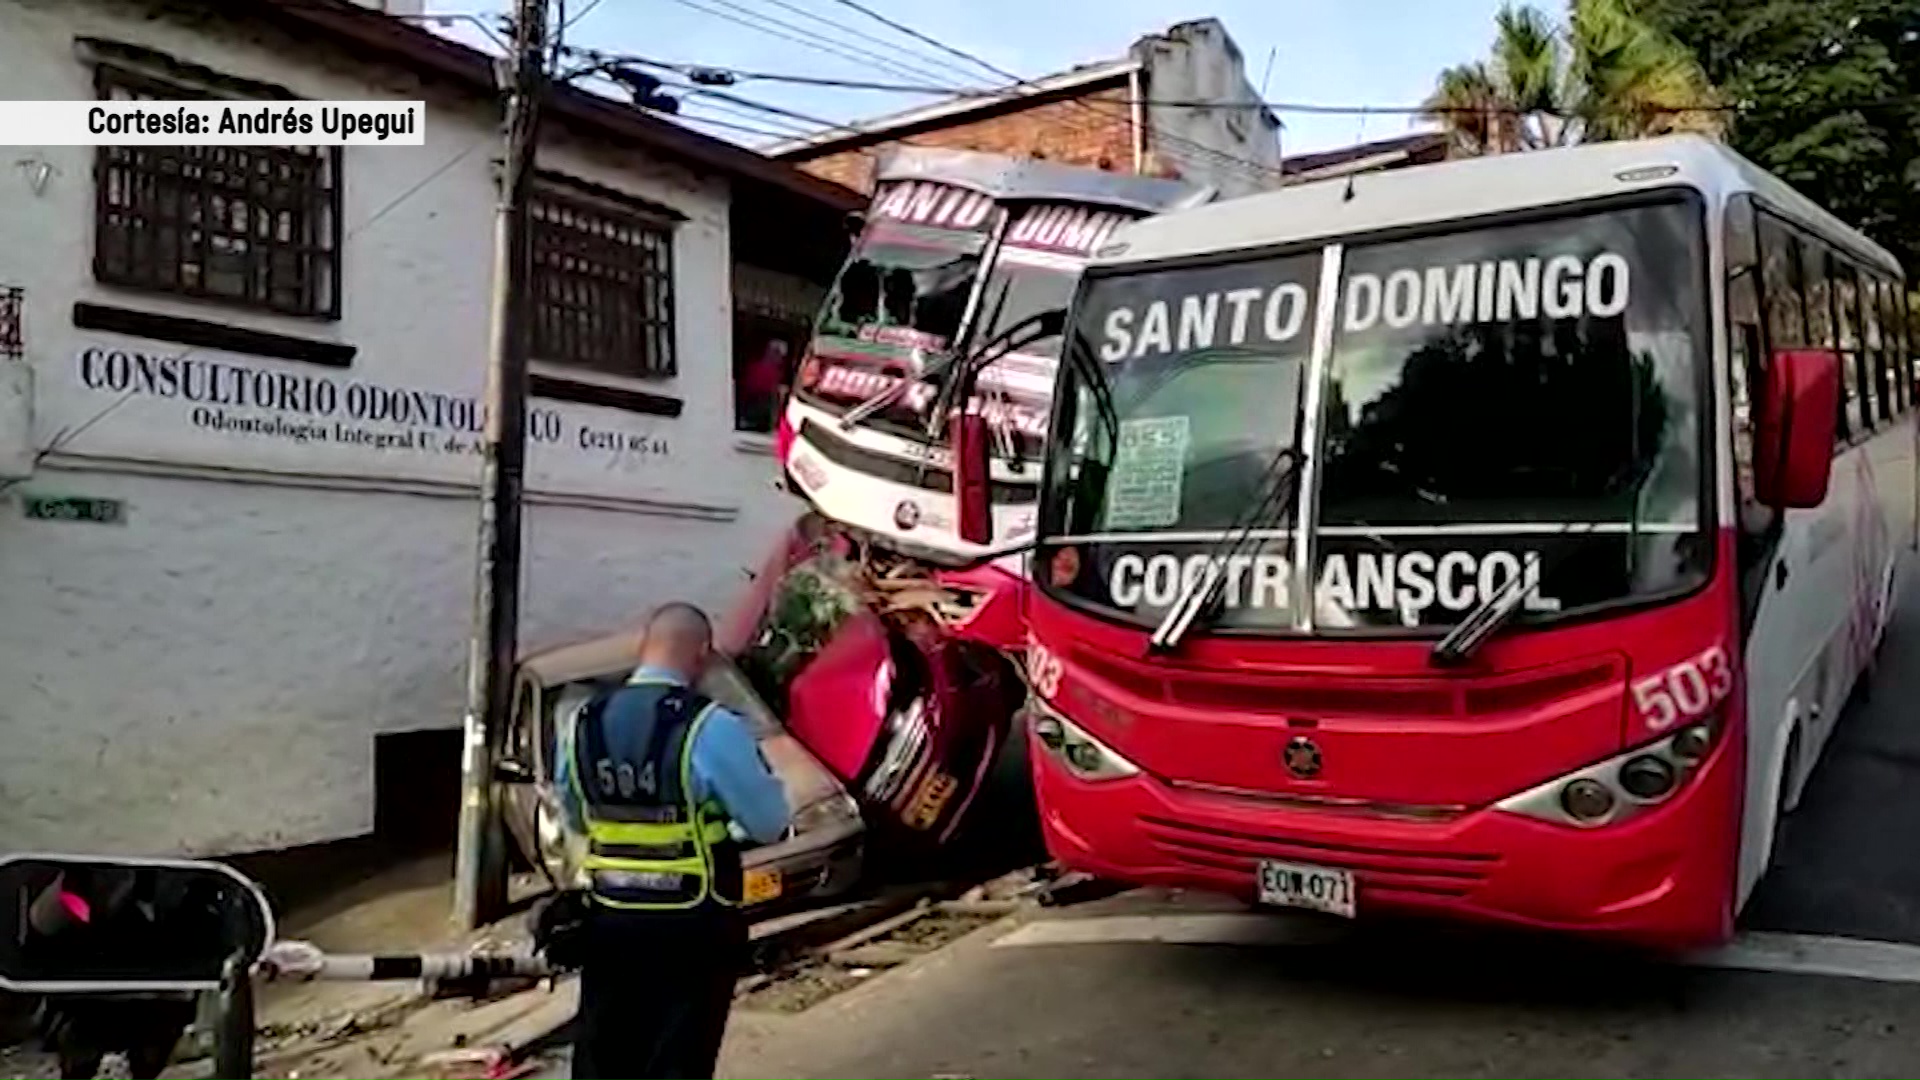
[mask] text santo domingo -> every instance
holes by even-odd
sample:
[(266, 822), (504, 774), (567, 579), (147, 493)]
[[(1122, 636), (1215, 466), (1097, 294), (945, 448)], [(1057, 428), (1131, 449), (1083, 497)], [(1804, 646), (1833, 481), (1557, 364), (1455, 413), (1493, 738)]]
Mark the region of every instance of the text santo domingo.
[(138, 135), (308, 137), (318, 133), (343, 140), (370, 136), (376, 141), (413, 135), (420, 129), (415, 107), (403, 105), (394, 108), (349, 110), (335, 106), (309, 108), (285, 104), (233, 105), (219, 106), (217, 116), (210, 105), (182, 103), (125, 109), (91, 108), (88, 113), (88, 129), (94, 135)]
[[(1343, 332), (1523, 320), (1618, 316), (1627, 308), (1631, 287), (1630, 263), (1616, 252), (1603, 251), (1586, 258), (1570, 254), (1353, 273), (1344, 282), (1339, 326)], [(1287, 281), (1152, 300), (1144, 305), (1114, 307), (1103, 316), (1100, 355), (1109, 362), (1227, 346), (1283, 345), (1299, 337), (1309, 324), (1310, 290), (1299, 282)]]

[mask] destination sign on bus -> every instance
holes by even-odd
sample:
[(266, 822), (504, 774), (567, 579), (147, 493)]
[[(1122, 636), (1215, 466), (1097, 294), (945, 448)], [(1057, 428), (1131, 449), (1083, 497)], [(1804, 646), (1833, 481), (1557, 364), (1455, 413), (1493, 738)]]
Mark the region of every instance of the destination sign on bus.
[[(1339, 328), (1344, 332), (1526, 320), (1617, 316), (1626, 310), (1632, 290), (1628, 259), (1613, 251), (1602, 251), (1585, 259), (1569, 254), (1353, 273), (1344, 280)], [(1312, 288), (1296, 280), (1161, 297), (1109, 309), (1103, 317), (1100, 356), (1109, 362), (1223, 347), (1285, 345), (1296, 341), (1308, 325)]]
[(1026, 207), (1007, 230), (1004, 243), (1015, 248), (1088, 256), (1104, 244), (1118, 227), (1137, 216), (1129, 213), (1064, 204), (1043, 204)]
[(991, 197), (959, 187), (922, 181), (905, 181), (882, 186), (871, 204), (870, 214), (874, 219), (960, 230), (985, 230), (990, 224), (994, 201)]

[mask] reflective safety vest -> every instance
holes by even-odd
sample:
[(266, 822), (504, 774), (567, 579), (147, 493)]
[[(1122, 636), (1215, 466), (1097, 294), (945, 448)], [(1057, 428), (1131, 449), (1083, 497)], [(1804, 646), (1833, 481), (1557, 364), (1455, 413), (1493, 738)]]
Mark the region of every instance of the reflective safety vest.
[[(730, 839), (724, 809), (712, 800), (697, 800), (692, 767), (694, 739), (715, 704), (687, 687), (662, 680), (638, 681), (597, 697), (582, 710), (576, 725), (572, 782), (585, 818), (590, 895), (598, 902), (614, 908), (653, 910), (691, 909), (705, 903), (738, 905), (743, 887), (739, 846)], [(644, 748), (638, 759), (610, 752), (607, 728), (609, 711), (617, 701), (622, 723), (638, 726), (624, 742)]]

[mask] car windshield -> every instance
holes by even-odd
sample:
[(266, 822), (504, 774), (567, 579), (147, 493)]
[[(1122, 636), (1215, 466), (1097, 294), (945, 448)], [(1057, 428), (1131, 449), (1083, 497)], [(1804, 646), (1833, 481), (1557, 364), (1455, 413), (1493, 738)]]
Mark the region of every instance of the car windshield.
[[(1320, 304), (1322, 252), (1096, 278), (1083, 293), (1069, 345), (1091, 362), (1071, 364), (1048, 471), (1045, 541), (1052, 571), (1042, 577), (1066, 597), (1147, 623), (1163, 614), (1258, 493), (1276, 454), (1311, 434), (1312, 575), (1295, 575), (1291, 506), (1275, 511), (1228, 567), (1221, 628), (1320, 629), (1450, 625), (1516, 573), (1534, 578), (1522, 617), (1537, 619), (1687, 588), (1704, 580), (1708, 559), (1702, 397), (1707, 362), (1700, 212), (1686, 200), (1345, 246), (1337, 294)], [(1307, 360), (1316, 329), (1330, 342), (1314, 425), (1302, 424)], [(1311, 612), (1300, 612), (1294, 597), (1311, 592)]]

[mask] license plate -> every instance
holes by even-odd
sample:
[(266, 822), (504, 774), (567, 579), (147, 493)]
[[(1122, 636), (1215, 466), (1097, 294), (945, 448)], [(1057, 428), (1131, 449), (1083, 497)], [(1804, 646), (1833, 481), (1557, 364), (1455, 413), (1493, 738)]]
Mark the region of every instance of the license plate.
[(781, 871), (763, 869), (746, 871), (744, 876), (743, 891), (744, 902), (749, 905), (771, 901), (779, 897), (783, 886)]
[(958, 782), (954, 777), (943, 773), (935, 773), (928, 778), (919, 789), (906, 815), (907, 824), (912, 828), (923, 831), (931, 828), (937, 821), (940, 814), (957, 790)]
[(1347, 871), (1308, 865), (1262, 860), (1256, 869), (1260, 902), (1272, 905), (1308, 909), (1353, 918), (1356, 912), (1356, 887), (1353, 875)]

